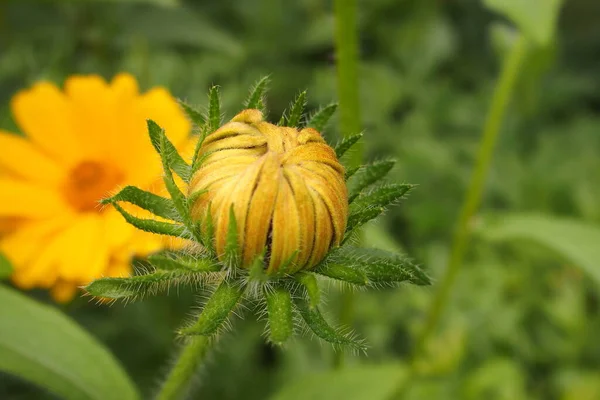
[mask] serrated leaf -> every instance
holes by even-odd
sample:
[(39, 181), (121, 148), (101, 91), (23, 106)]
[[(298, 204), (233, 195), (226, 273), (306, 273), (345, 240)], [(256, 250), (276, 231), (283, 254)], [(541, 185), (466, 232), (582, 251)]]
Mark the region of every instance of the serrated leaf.
[(384, 212), (386, 208), (380, 207), (376, 207), (356, 211), (350, 214), (348, 220), (346, 231), (346, 236), (344, 240), (352, 235), (355, 230), (366, 223), (376, 218)]
[(199, 335), (208, 336), (216, 333), (228, 317), (235, 307), (243, 294), (244, 288), (233, 284), (226, 279), (219, 286), (206, 303), (198, 317), (197, 321), (191, 326), (181, 329), (179, 333), (182, 335)]
[(307, 91), (304, 91), (299, 94), (291, 105), (289, 111), (282, 116), (283, 123), (280, 123), (280, 125), (291, 127), (297, 127), (299, 124), (305, 108), (307, 103), (306, 98)]
[(375, 188), (369, 192), (361, 194), (353, 203), (351, 206), (351, 213), (369, 208), (387, 207), (391, 204), (403, 198), (415, 185), (410, 184), (387, 184)]
[(179, 100), (178, 102), (185, 113), (192, 122), (199, 127), (201, 127), (205, 124), (206, 120), (204, 116), (198, 111), (194, 108), (182, 100)]
[(91, 295), (95, 297), (114, 299), (139, 298), (165, 289), (172, 285), (179, 283), (181, 279), (190, 275), (188, 271), (184, 270), (163, 271), (159, 270), (147, 274), (128, 277), (109, 277), (97, 279), (86, 286), (84, 290)]
[(363, 270), (339, 263), (327, 261), (314, 270), (317, 273), (333, 279), (356, 285), (365, 286), (369, 285), (369, 280), (366, 274)]
[(126, 211), (117, 203), (113, 203), (113, 207), (122, 215), (127, 222), (139, 229), (148, 232), (181, 238), (185, 238), (187, 235), (187, 230), (183, 225), (159, 221), (151, 219), (144, 219), (136, 217)]
[(195, 257), (190, 255), (180, 254), (153, 254), (148, 257), (148, 261), (158, 270), (169, 271), (178, 271), (176, 270), (187, 271), (196, 273), (209, 272), (217, 272), (221, 270), (221, 265), (214, 260), (204, 257)]
[(8, 277), (12, 274), (13, 270), (12, 264), (11, 263), (5, 255), (0, 252), (0, 280)]
[(238, 238), (238, 227), (234, 211), (233, 205), (231, 205), (229, 213), (228, 230), (227, 230), (225, 247), (224, 250), (224, 257), (228, 266), (233, 267), (238, 267), (241, 259), (241, 253)]
[(345, 180), (347, 181), (362, 167), (360, 166), (355, 166), (357, 167), (353, 167), (346, 170), (345, 176)]
[(382, 250), (376, 249), (366, 249), (349, 246), (345, 246), (331, 252), (328, 256), (324, 264), (341, 265), (351, 269), (361, 271), (370, 283), (394, 283), (407, 281), (417, 285), (430, 285), (431, 281), (427, 274), (409, 259), (400, 255)]
[(218, 86), (212, 86), (209, 92), (209, 99), (208, 122), (208, 132), (206, 133), (211, 133), (218, 129), (221, 125), (221, 116), (220, 95)]
[(553, 39), (555, 35), (558, 17), (563, 0), (484, 0), (484, 4), (491, 9), (504, 15), (516, 24), (525, 35), (541, 46), (548, 46)]
[(258, 81), (252, 89), (245, 103), (244, 104), (244, 108), (249, 109), (258, 109), (264, 111), (265, 106), (264, 103), (263, 98), (268, 86), (270, 80), (270, 76), (265, 76)]
[(145, 191), (134, 186), (126, 186), (119, 192), (112, 197), (101, 200), (101, 204), (107, 204), (119, 201), (130, 203), (151, 212), (160, 217), (171, 220), (181, 222), (180, 217), (175, 208), (174, 203), (170, 199)]
[[(151, 143), (158, 153), (168, 158), (168, 165), (170, 165), (173, 170), (184, 182), (189, 183), (191, 167), (185, 162), (175, 147), (166, 136), (164, 130), (152, 120), (147, 120), (147, 125)], [(162, 136), (165, 140), (165, 144), (161, 145)]]
[(320, 132), (323, 132), (329, 121), (335, 112), (338, 106), (338, 103), (333, 103), (322, 108), (312, 115), (309, 120), (307, 126), (315, 129)]
[(349, 202), (351, 203), (361, 192), (361, 191), (385, 177), (395, 164), (395, 160), (385, 160), (381, 161), (378, 161), (362, 166), (348, 182), (349, 192)]
[(269, 326), (269, 338), (271, 342), (280, 345), (286, 342), (287, 340), (293, 333), (292, 302), (290, 292), (282, 288), (278, 288), (272, 291), (265, 291), (265, 295), (267, 306)]
[(496, 242), (511, 241), (523, 241), (527, 243), (536, 243), (560, 255), (585, 271), (592, 278), (600, 284), (600, 226), (581, 221), (549, 215), (518, 213), (498, 215), (484, 219), (477, 231), (485, 239)]
[(59, 398), (67, 400), (101, 400), (110, 399), (133, 400), (140, 399), (136, 389), (124, 370), (110, 352), (91, 335), (64, 314), (53, 307), (39, 303), (8, 287), (0, 286), (0, 324), (0, 370), (42, 387)]
[(362, 138), (363, 134), (364, 133), (360, 133), (352, 135), (346, 137), (339, 142), (335, 147), (335, 152), (337, 157), (340, 158), (357, 142)]
[(309, 301), (309, 308), (317, 307), (320, 303), (320, 296), (321, 292), (316, 278), (314, 274), (309, 272), (300, 272), (295, 275), (295, 279), (303, 286), (306, 291)]
[(322, 315), (318, 307), (309, 307), (308, 303), (301, 299), (296, 299), (295, 304), (305, 322), (311, 331), (318, 337), (328, 342), (337, 347), (348, 347), (362, 351), (366, 350), (365, 344), (361, 341), (354, 338), (350, 335), (341, 333), (339, 329), (332, 328)]

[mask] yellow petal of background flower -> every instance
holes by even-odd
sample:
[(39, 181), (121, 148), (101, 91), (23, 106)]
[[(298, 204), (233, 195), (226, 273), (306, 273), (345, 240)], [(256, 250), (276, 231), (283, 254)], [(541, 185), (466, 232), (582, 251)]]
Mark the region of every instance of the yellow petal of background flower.
[(54, 186), (58, 184), (64, 179), (65, 171), (53, 160), (34, 146), (31, 141), (24, 138), (8, 132), (0, 130), (0, 149), (3, 149), (0, 158), (0, 170), (4, 170), (9, 172), (13, 175), (19, 176), (31, 181), (35, 181)]
[(52, 216), (63, 213), (68, 212), (68, 206), (58, 192), (36, 184), (7, 178), (0, 178), (0, 216), (12, 216), (34, 218)]

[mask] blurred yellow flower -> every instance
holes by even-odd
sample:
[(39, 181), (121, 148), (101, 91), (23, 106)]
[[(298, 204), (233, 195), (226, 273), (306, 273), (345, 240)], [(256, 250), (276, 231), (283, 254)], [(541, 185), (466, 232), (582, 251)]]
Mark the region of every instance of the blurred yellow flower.
[(109, 84), (97, 76), (72, 76), (65, 82), (64, 92), (49, 82), (36, 83), (32, 88), (17, 93), (12, 100), (11, 107), (16, 122), (26, 137), (0, 130), (0, 249), (14, 265), (13, 283), (24, 289), (36, 287), (49, 288), (54, 298), (62, 302), (70, 300), (79, 286), (101, 276), (125, 276), (131, 272), (131, 258), (159, 250), (167, 243), (163, 237), (138, 231), (130, 225), (111, 207), (101, 208), (98, 201), (126, 185), (133, 185), (154, 191), (162, 192), (161, 165), (147, 135), (145, 119), (151, 119), (164, 127), (171, 141), (181, 150), (188, 148), (191, 126), (173, 97), (164, 88), (154, 88), (140, 95), (135, 78), (127, 74), (119, 74)]

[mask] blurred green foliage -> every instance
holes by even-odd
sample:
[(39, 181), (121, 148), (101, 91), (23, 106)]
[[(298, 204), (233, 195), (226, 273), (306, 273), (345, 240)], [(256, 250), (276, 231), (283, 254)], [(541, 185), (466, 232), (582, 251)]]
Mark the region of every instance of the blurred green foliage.
[[(136, 74), (143, 89), (162, 84), (188, 103), (206, 106), (206, 90), (214, 83), (222, 86), (223, 107), (233, 114), (254, 81), (267, 73), (273, 77), (268, 105), (276, 122), (292, 97), (307, 87), (310, 109), (335, 100), (332, 4), (320, 0), (204, 1), (10, 1), (0, 4), (0, 128), (16, 130), (9, 108), (10, 96), (40, 78), (61, 82), (71, 73), (97, 73), (109, 78), (120, 70)], [(446, 262), (449, 241), (466, 187), (500, 59), (510, 38), (501, 18), (486, 9), (480, 0), (361, 0), (359, 17), (361, 46), (360, 86), (366, 150), (369, 159), (398, 158), (391, 180), (419, 183), (409, 200), (366, 229), (366, 244), (388, 249), (401, 247), (438, 277)], [(600, 301), (598, 284), (583, 269), (552, 252), (526, 242), (507, 245), (489, 242), (484, 234), (473, 237), (469, 255), (437, 335), (418, 364), (422, 377), (412, 383), (407, 397), (417, 399), (600, 399)], [(560, 15), (557, 37), (549, 46), (529, 55), (493, 161), (482, 213), (533, 212), (579, 219), (592, 227), (600, 223), (600, 3), (596, 0), (568, 0)], [(332, 351), (308, 339), (295, 341), (284, 351), (263, 345), (260, 322), (237, 319), (234, 333), (224, 336), (198, 381), (197, 397), (213, 399), (265, 399), (288, 385), (327, 385), (327, 381), (309, 375), (330, 369)], [(148, 398), (158, 386), (161, 369), (173, 354), (173, 335), (198, 295), (184, 291), (130, 305), (98, 306), (80, 298), (63, 309), (111, 349)], [(382, 364), (384, 381), (403, 378), (392, 371), (408, 355), (435, 287), (427, 289), (406, 288), (356, 294), (355, 329), (370, 341), (369, 357), (351, 356), (348, 364)], [(0, 398), (27, 399), (53, 398), (38, 389), (2, 374), (0, 378)], [(332, 290), (328, 300), (334, 310), (339, 304), (338, 293)], [(577, 240), (558, 228), (565, 241)], [(598, 274), (600, 260), (589, 264)], [(353, 379), (352, 371), (340, 379)], [(342, 136), (330, 130), (330, 138)]]

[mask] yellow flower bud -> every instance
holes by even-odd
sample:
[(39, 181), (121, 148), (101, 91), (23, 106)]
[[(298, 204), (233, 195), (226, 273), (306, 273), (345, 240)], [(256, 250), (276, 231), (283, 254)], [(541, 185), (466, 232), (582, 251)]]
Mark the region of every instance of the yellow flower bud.
[(265, 264), (268, 273), (276, 272), (285, 262), (292, 260), (290, 272), (311, 268), (324, 258), (330, 247), (339, 245), (344, 235), (348, 213), (348, 195), (344, 177), (344, 169), (338, 160), (334, 151), (314, 128), (299, 129), (277, 126), (264, 121), (262, 113), (254, 109), (248, 109), (239, 113), (229, 122), (207, 136), (199, 150), (203, 163), (193, 177), (190, 186), (190, 194), (203, 190), (208, 191), (197, 198), (192, 206), (192, 217), (204, 226), (209, 212), (213, 222), (215, 249), (219, 258), (223, 257), (229, 223), (230, 208), (234, 208), (243, 267), (247, 267), (267, 248)]

